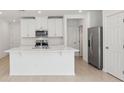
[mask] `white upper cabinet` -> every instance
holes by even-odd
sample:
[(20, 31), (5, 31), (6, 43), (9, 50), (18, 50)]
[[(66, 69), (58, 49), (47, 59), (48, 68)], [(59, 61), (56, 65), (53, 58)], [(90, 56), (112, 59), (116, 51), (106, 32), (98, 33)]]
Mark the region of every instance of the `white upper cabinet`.
[(39, 30), (40, 29), (47, 30), (48, 27), (46, 26), (48, 26), (47, 21), (48, 18), (46, 17), (36, 17), (36, 29)]
[(27, 37), (28, 35), (27, 30), (28, 32), (28, 21), (23, 19), (21, 19), (21, 37)]
[(21, 19), (21, 37), (35, 37), (35, 29), (36, 31), (35, 24), (35, 19)]
[(37, 17), (34, 19), (21, 19), (21, 37), (35, 37), (35, 31), (38, 30), (48, 30), (48, 36), (51, 37), (63, 37), (63, 19), (61, 18), (52, 18), (48, 19), (48, 17)]
[(63, 19), (61, 18), (50, 18), (52, 19), (48, 19), (48, 36), (51, 37), (62, 37), (63, 35)]
[(56, 19), (56, 36), (61, 37), (63, 36), (63, 19)]
[(53, 37), (56, 36), (56, 20), (54, 19), (48, 19), (48, 35), (49, 37)]
[(36, 27), (35, 28), (36, 23), (35, 25), (35, 20), (33, 18), (32, 20), (28, 20), (29, 28), (28, 29), (29, 37), (35, 37), (35, 33)]

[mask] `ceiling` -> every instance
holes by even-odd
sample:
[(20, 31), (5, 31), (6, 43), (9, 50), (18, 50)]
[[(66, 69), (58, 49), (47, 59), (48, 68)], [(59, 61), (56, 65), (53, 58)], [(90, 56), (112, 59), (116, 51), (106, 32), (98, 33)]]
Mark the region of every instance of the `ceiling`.
[(18, 20), (22, 17), (29, 17), (44, 16), (61, 16), (69, 14), (79, 14), (87, 12), (87, 10), (82, 10), (84, 11), (78, 10), (1, 10), (0, 12), (2, 12), (2, 14), (0, 14), (0, 18), (4, 19), (11, 22), (13, 20)]

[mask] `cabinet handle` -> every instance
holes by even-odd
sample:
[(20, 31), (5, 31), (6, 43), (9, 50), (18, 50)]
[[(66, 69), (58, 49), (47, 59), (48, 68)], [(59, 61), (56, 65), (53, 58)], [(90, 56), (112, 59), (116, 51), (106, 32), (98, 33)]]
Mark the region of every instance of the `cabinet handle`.
[(104, 48), (109, 49), (109, 47), (107, 46)]

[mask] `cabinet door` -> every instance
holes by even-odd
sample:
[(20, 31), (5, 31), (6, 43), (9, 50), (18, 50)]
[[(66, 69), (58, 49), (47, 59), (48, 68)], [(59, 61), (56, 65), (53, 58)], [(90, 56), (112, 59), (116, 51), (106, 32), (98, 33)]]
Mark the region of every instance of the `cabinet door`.
[(55, 20), (57, 19), (48, 19), (48, 36), (51, 37), (55, 37), (56, 35), (55, 31), (56, 33), (56, 28), (55, 24), (56, 26), (56, 21)]
[(33, 19), (22, 19), (21, 22), (21, 36), (24, 37), (35, 37), (35, 20)]
[(58, 37), (62, 37), (63, 35), (63, 19), (56, 19), (56, 36)]
[(41, 17), (36, 17), (36, 30), (42, 29), (41, 28), (41, 26), (42, 22)]
[(24, 19), (22, 19), (21, 22), (21, 37), (27, 37), (28, 35), (28, 21)]
[(124, 56), (124, 50), (123, 48), (124, 40), (123, 36), (124, 38), (124, 22), (123, 24), (124, 13), (119, 13), (121, 14), (117, 14), (112, 16), (107, 17), (106, 28), (107, 30), (105, 32), (105, 45), (106, 43), (105, 49), (106, 47), (104, 54), (105, 52), (105, 59), (108, 73), (109, 73), (115, 76), (116, 77), (120, 78), (120, 79), (124, 80), (124, 73), (123, 75), (124, 68), (123, 64)]
[(43, 30), (47, 30), (48, 29), (47, 24), (48, 26), (47, 21), (47, 17), (41, 17), (41, 26)]
[(28, 37), (35, 37), (35, 29), (36, 31), (35, 24), (36, 26), (35, 22), (35, 19), (32, 19), (28, 20)]
[(48, 20), (47, 22), (47, 17), (36, 17), (36, 28), (37, 30), (41, 29), (46, 30), (48, 29), (48, 25), (47, 27), (48, 23), (47, 25)]

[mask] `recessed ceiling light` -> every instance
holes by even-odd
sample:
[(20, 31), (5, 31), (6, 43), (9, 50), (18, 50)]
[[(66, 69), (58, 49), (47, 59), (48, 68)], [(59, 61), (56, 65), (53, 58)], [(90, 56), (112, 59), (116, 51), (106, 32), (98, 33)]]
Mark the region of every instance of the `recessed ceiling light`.
[(0, 12), (0, 16), (2, 14), (1, 10)]
[(14, 19), (11, 21), (16, 22), (16, 20)]
[(82, 10), (78, 10), (79, 13), (82, 13)]
[(38, 14), (41, 14), (42, 12), (43, 11), (38, 11)]

